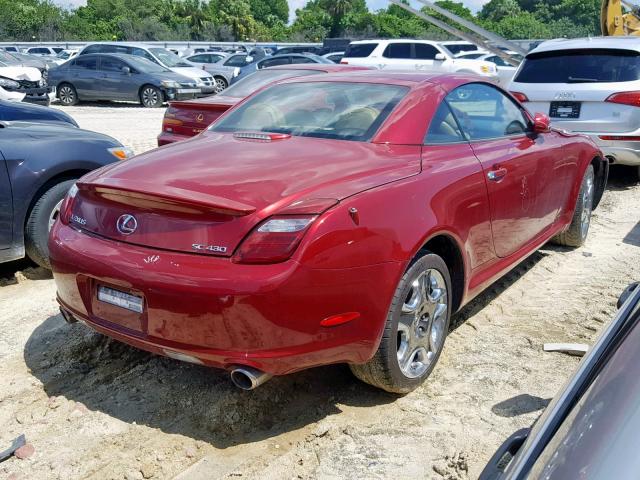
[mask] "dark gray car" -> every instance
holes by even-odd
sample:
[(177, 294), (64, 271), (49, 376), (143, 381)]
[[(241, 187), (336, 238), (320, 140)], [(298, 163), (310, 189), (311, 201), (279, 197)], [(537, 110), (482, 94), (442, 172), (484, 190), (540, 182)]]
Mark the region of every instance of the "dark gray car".
[(613, 479), (617, 480), (636, 479), (640, 477), (640, 457), (637, 452), (640, 444), (640, 377), (637, 372), (640, 361), (640, 288), (637, 283), (627, 288), (620, 298), (618, 314), (606, 328), (581, 362), (576, 373), (547, 408), (532, 429), (523, 429), (511, 436), (498, 450), (480, 476), (480, 480), (590, 480)]
[(63, 105), (72, 106), (80, 101), (103, 100), (130, 101), (140, 102), (144, 107), (160, 107), (165, 101), (195, 98), (201, 92), (194, 80), (171, 71), (144, 58), (123, 54), (87, 54), (75, 58), (51, 70), (49, 74), (49, 84), (57, 88), (57, 97)]
[(59, 212), (63, 198), (78, 178), (92, 170), (131, 156), (131, 151), (111, 137), (77, 128), (71, 125), (21, 122), (0, 122), (0, 263), (23, 258), (25, 254), (41, 266), (48, 266), (48, 233)]

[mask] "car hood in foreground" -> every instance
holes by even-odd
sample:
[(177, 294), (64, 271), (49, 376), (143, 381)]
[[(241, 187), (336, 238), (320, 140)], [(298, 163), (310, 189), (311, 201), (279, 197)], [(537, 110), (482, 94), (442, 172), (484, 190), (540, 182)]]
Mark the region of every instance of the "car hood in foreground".
[(73, 125), (65, 123), (48, 123), (16, 121), (0, 121), (0, 140), (5, 140), (9, 138), (18, 140), (39, 139), (47, 139), (51, 138), (58, 141), (65, 140), (99, 140), (111, 143), (115, 146), (122, 145), (118, 141), (106, 135), (78, 128)]
[[(76, 213), (87, 221), (84, 228), (100, 235), (142, 245), (171, 250), (191, 251), (192, 243), (210, 243), (214, 238), (230, 255), (242, 239), (258, 222), (295, 204), (332, 205), (345, 198), (371, 188), (420, 173), (420, 146), (400, 146), (296, 137), (271, 142), (236, 138), (231, 134), (209, 132), (199, 137), (152, 151), (85, 177), (79, 184), (80, 191)], [(136, 215), (140, 227), (134, 234), (124, 237), (116, 231), (116, 220), (123, 214)]]

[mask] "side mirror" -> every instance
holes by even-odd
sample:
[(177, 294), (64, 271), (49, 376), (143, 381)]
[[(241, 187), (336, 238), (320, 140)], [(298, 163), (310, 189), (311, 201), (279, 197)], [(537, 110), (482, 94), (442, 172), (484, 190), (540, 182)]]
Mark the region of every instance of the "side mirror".
[(131, 73), (131, 69), (129, 67), (125, 66), (126, 67), (122, 67), (122, 73), (126, 75), (130, 75)]
[(540, 113), (535, 113), (533, 121), (533, 131), (536, 133), (546, 133), (550, 131), (550, 118), (546, 114)]
[(436, 61), (442, 61), (446, 60), (446, 58), (444, 54), (442, 53), (437, 53), (434, 58), (435, 58)]

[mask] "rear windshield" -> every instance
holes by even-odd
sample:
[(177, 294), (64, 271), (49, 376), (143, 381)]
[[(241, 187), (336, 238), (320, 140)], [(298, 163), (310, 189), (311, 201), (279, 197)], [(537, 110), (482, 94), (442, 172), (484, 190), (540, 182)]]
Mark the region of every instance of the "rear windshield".
[(456, 55), (462, 52), (466, 52), (478, 50), (478, 46), (471, 44), (448, 44), (446, 43), (442, 45), (454, 55)]
[(640, 79), (640, 53), (635, 51), (614, 49), (578, 49), (561, 51), (535, 53), (527, 56), (522, 67), (514, 81), (522, 83), (594, 83), (634, 81)]
[(223, 94), (225, 96), (243, 98), (248, 96), (268, 84), (286, 78), (299, 77), (323, 73), (323, 71), (311, 70), (270, 70), (266, 69), (257, 72), (249, 76), (230, 87), (225, 90)]
[(368, 142), (408, 90), (407, 87), (394, 85), (340, 82), (307, 82), (275, 85), (255, 95), (212, 127), (212, 131), (225, 132), (257, 132), (282, 133), (299, 136)]
[(368, 43), (364, 44), (352, 44), (348, 46), (345, 53), (345, 57), (352, 58), (364, 58), (369, 56), (378, 45), (377, 43)]

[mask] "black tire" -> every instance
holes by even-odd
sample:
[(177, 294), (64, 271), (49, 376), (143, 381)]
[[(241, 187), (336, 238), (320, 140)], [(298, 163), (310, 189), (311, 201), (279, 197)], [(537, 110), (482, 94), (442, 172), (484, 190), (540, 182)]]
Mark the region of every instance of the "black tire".
[(152, 85), (144, 85), (140, 90), (139, 97), (140, 95), (140, 101), (143, 106), (149, 108), (158, 108), (163, 106), (164, 100), (162, 91), (159, 88)]
[(228, 82), (222, 77), (216, 77), (214, 78), (215, 82), (215, 87), (214, 91), (217, 95), (218, 94), (223, 91), (228, 87)]
[(65, 106), (72, 106), (76, 105), (79, 101), (78, 97), (77, 92), (74, 86), (68, 83), (63, 83), (58, 86), (57, 91), (57, 96), (61, 104)]
[(589, 165), (583, 178), (572, 221), (568, 228), (554, 237), (553, 236), (552, 242), (563, 246), (574, 247), (574, 248), (582, 246), (586, 240), (590, 224), (593, 203), (595, 191), (595, 186), (594, 169), (592, 165)]
[(637, 180), (640, 181), (640, 166), (637, 166), (636, 169)]
[[(443, 348), (450, 324), (452, 295), (450, 275), (448, 268), (442, 258), (432, 253), (427, 252), (412, 263), (403, 276), (395, 292), (378, 349), (372, 358), (364, 364), (351, 364), (350, 367), (353, 374), (362, 381), (371, 385), (393, 393), (405, 394), (419, 387), (431, 373), (438, 360)], [(403, 313), (403, 308), (412, 302), (416, 282), (428, 275), (436, 275), (432, 272), (437, 272), (446, 287), (446, 292), (441, 292), (440, 298), (446, 299), (446, 311), (440, 315), (433, 314), (432, 319), (439, 318), (438, 323), (441, 327), (442, 334), (438, 343), (439, 347), (435, 348), (427, 366), (420, 364), (425, 369), (415, 376), (408, 376), (400, 366), (399, 353), (404, 347), (403, 338), (404, 333), (400, 330), (400, 323), (401, 315), (407, 315), (411, 318), (419, 318), (412, 313)], [(428, 324), (426, 335), (433, 339), (431, 335), (433, 320), (421, 320), (423, 321), (412, 320), (415, 325)], [(429, 298), (437, 291), (433, 289), (425, 296)], [(415, 331), (421, 331), (424, 338), (425, 330), (419, 328)], [(404, 351), (410, 351), (414, 347), (409, 347)], [(407, 357), (417, 358), (410, 353)], [(416, 365), (411, 361), (410, 366)]]
[(48, 189), (36, 202), (31, 210), (26, 224), (25, 233), (25, 248), (27, 256), (41, 267), (50, 268), (48, 255), (49, 253), (47, 244), (50, 228), (49, 221), (58, 217), (55, 211), (71, 187), (75, 182), (75, 180), (68, 180), (57, 184)]

